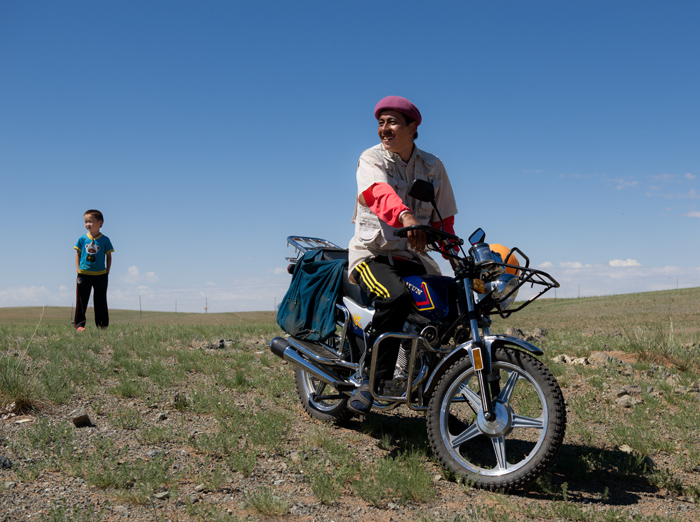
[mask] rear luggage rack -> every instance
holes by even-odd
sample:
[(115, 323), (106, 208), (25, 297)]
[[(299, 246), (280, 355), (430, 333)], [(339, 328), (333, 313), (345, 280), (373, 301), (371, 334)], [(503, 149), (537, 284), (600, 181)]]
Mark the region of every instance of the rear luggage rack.
[(287, 261), (296, 262), (301, 255), (311, 250), (317, 250), (321, 249), (326, 250), (334, 250), (345, 251), (346, 249), (335, 244), (330, 241), (319, 238), (300, 236), (289, 236), (287, 239), (287, 244), (293, 246), (296, 250), (296, 257), (286, 257)]

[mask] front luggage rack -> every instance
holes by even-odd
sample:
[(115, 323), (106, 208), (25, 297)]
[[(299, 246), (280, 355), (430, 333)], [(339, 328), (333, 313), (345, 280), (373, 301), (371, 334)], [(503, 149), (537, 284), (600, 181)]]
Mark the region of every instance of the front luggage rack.
[[(503, 318), (507, 318), (513, 313), (521, 310), (548, 291), (554, 288), (559, 288), (560, 284), (549, 274), (541, 270), (530, 268), (530, 260), (520, 248), (514, 247), (507, 254), (505, 263), (493, 262), (487, 262), (479, 266), (483, 270), (487, 270), (493, 267), (499, 267), (503, 271), (510, 269), (517, 273), (518, 283), (510, 292), (499, 299), (499, 302), (505, 301), (522, 287), (529, 284), (532, 289), (537, 285), (544, 288), (539, 290), (537, 294), (524, 302), (521, 302), (519, 306), (505, 310), (498, 310), (498, 314)], [(514, 253), (518, 253), (525, 262), (524, 266), (516, 264), (507, 264)]]
[(506, 318), (513, 313), (521, 310), (548, 291), (553, 288), (559, 288), (560, 284), (550, 275), (543, 271), (531, 268), (520, 268), (520, 273), (518, 277), (519, 285), (503, 299), (508, 297), (514, 292), (518, 290), (528, 283), (532, 289), (536, 285), (544, 287), (537, 294), (513, 309), (510, 309), (500, 312), (501, 317)]

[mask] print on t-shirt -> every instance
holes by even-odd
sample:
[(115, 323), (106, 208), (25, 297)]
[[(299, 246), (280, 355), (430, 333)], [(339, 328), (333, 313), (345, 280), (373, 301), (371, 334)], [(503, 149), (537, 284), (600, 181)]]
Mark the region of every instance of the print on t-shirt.
[(87, 252), (87, 256), (86, 260), (88, 267), (94, 267), (96, 259), (95, 255), (99, 252), (100, 248), (99, 244), (97, 244), (94, 240), (84, 246)]

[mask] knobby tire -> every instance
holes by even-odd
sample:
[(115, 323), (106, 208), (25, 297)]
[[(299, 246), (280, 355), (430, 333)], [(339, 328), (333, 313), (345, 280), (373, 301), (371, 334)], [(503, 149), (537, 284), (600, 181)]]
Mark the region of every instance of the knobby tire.
[(504, 492), (521, 488), (538, 477), (552, 464), (563, 441), (566, 422), (565, 401), (557, 381), (546, 366), (531, 355), (509, 347), (500, 347), (494, 351), (493, 369), (501, 375), (499, 401), (494, 401), (494, 407), (499, 415), (495, 422), (486, 424), (481, 408), (477, 378), (468, 355), (454, 363), (441, 378), (429, 403), (427, 414), (428, 435), (433, 451), (443, 466), (466, 482), (483, 489)]

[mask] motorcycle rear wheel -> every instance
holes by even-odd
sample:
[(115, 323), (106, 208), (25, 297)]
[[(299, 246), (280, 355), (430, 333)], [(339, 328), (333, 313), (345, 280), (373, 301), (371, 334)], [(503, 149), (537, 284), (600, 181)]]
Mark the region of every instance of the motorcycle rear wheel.
[(296, 390), (304, 409), (311, 417), (324, 422), (342, 424), (348, 421), (353, 417), (353, 413), (349, 410), (347, 405), (349, 397), (339, 392), (330, 385), (318, 379), (299, 367), (295, 367), (295, 374)]
[(565, 401), (557, 381), (546, 366), (529, 354), (510, 348), (497, 348), (494, 354), (493, 371), (500, 376), (500, 392), (493, 402), (496, 419), (490, 423), (485, 420), (482, 409), (478, 379), (468, 356), (456, 361), (441, 378), (429, 403), (427, 414), (427, 428), (431, 446), (442, 465), (466, 482), (482, 489), (506, 492), (523, 486), (540, 476), (552, 463), (563, 441), (566, 421)]

